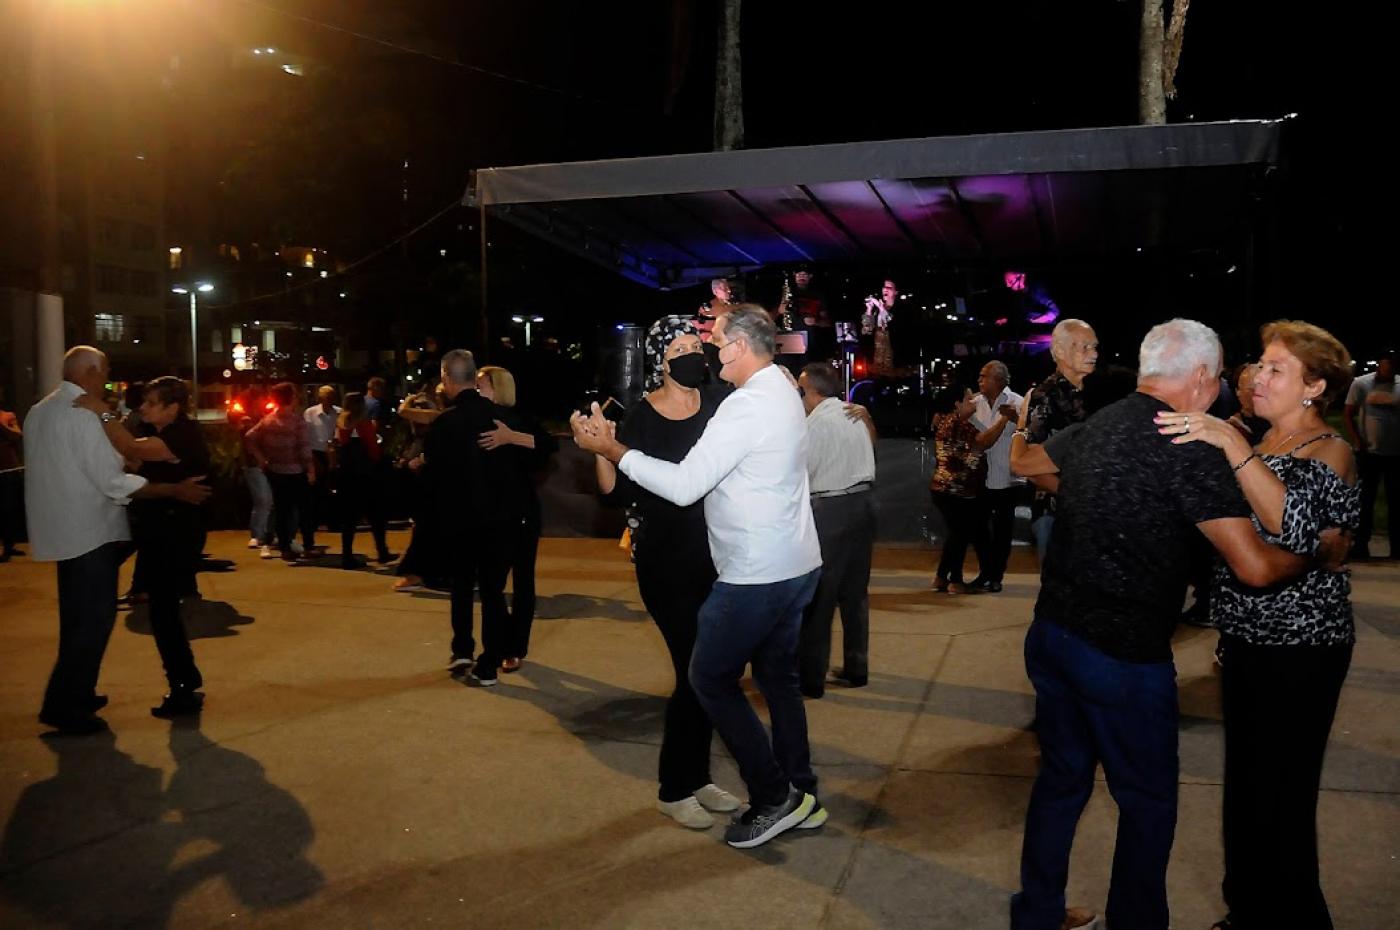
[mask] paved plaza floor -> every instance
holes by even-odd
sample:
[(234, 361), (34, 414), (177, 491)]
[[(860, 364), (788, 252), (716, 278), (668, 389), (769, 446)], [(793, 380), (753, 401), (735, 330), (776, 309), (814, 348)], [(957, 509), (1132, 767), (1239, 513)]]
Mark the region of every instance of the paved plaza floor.
[[(258, 560), (237, 533), (214, 533), (209, 548), (235, 570), (199, 576), (203, 597), (185, 608), (209, 701), (198, 725), (176, 727), (148, 715), (164, 685), (143, 608), (120, 615), (101, 675), (110, 735), (41, 739), (35, 713), (57, 642), (54, 568), (21, 559), (0, 569), (0, 928), (212, 928), (558, 927), (563, 928), (1003, 928), (1016, 881), (1022, 822), (1037, 758), (1021, 645), (1038, 585), (1031, 558), (1019, 549), (1003, 594), (954, 597), (929, 592), (929, 553), (880, 549), (871, 583), (871, 684), (807, 703), (814, 759), (830, 823), (746, 853), (725, 847), (719, 827), (700, 833), (676, 826), (654, 809), (656, 761), (670, 668), (660, 636), (643, 610), (626, 555), (608, 540), (544, 540), (539, 565), (539, 618), (526, 667), (488, 691), (449, 679), (447, 601), (437, 594), (391, 594), (386, 575)], [(1400, 565), (1362, 564), (1353, 573), (1359, 642), (1330, 745), (1319, 812), (1322, 874), (1338, 930), (1386, 930), (1400, 921)], [(1220, 915), (1222, 730), (1213, 632), (1183, 627), (1176, 644), (1182, 710), (1180, 820), (1169, 878), (1174, 928), (1205, 928)], [(1106, 895), (1116, 812), (1101, 781), (1081, 823), (1072, 866), (1070, 901), (1101, 910)], [(734, 767), (716, 739), (713, 770), (718, 783), (742, 794)]]

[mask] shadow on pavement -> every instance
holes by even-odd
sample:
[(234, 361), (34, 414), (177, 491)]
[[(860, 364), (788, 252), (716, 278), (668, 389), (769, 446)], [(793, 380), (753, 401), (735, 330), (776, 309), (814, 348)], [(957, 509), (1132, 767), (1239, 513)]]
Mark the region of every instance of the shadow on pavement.
[[(236, 627), (249, 625), (255, 622), (253, 617), (242, 614), (229, 603), (198, 598), (188, 598), (183, 601), (181, 611), (189, 639), (216, 638), (240, 635)], [(142, 635), (152, 635), (148, 605), (138, 605), (127, 614), (125, 622), (128, 631)]]
[(140, 764), (119, 749), (110, 730), (87, 738), (51, 737), (44, 742), (57, 755), (57, 774), (26, 788), (16, 803), (0, 844), (0, 896), (38, 921), (71, 928), (97, 926), (166, 927), (178, 901), (208, 879), (222, 879), (242, 907), (257, 911), (282, 907), (312, 896), (325, 882), (320, 872), (305, 856), (315, 834), (308, 814), (292, 794), (268, 782), (258, 760), (212, 742), (194, 722), (172, 725), (168, 744), (177, 765), (166, 786), (162, 769)]

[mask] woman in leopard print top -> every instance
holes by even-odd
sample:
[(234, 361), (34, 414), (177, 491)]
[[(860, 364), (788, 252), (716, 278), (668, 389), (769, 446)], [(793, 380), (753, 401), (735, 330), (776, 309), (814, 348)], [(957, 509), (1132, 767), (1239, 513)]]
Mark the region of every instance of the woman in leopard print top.
[[(1219, 627), (1225, 733), (1224, 823), (1225, 869), (1223, 893), (1230, 914), (1215, 926), (1223, 930), (1286, 927), (1302, 930), (1331, 930), (1332, 925), (1319, 880), (1316, 829), (1317, 797), (1325, 749), (1355, 641), (1348, 573), (1314, 568), (1288, 582), (1266, 589), (1249, 588), (1222, 566), (1212, 591), (1211, 616)], [(1360, 495), (1351, 448), (1322, 420), (1327, 406), (1350, 384), (1351, 359), (1345, 349), (1330, 333), (1310, 324), (1280, 320), (1263, 328), (1264, 349), (1252, 393), (1256, 411), (1272, 425), (1255, 450), (1231, 425), (1199, 413), (1161, 415), (1162, 432), (1178, 434), (1175, 442), (1206, 441), (1224, 451), (1254, 512), (1255, 527), (1265, 540), (1297, 554), (1314, 554), (1328, 529), (1355, 530), (1360, 520)]]

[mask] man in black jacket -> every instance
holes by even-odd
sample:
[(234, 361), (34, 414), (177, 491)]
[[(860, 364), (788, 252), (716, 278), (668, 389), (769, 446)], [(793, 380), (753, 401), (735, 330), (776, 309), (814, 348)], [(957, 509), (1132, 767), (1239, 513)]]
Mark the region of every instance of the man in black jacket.
[[(452, 653), (447, 669), (454, 674), (471, 671), (471, 678), (484, 687), (496, 685), (499, 664), (509, 649), (509, 619), (504, 590), (518, 517), (512, 520), (510, 458), (492, 455), (478, 445), (481, 433), (494, 429), (503, 412), (476, 391), (476, 365), (470, 351), (454, 349), (443, 356), (440, 367), (447, 408), (431, 425), (423, 441), (424, 478), (443, 525), (452, 582), (451, 601)], [(479, 587), (482, 604), (482, 653), (473, 661), (473, 586)]]

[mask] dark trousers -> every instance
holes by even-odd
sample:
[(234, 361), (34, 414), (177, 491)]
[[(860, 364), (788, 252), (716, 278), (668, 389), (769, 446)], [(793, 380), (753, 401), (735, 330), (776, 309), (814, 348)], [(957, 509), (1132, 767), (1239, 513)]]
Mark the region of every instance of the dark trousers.
[(696, 641), (699, 612), (710, 592), (716, 577), (707, 557), (703, 564), (690, 564), (680, 573), (669, 560), (663, 565), (637, 564), (638, 585), (643, 602), (662, 635), (670, 655), (675, 675), (675, 687), (667, 701), (659, 766), (659, 800), (667, 802), (681, 800), (711, 782), (710, 755), (713, 727), (689, 681), (689, 670)]
[(193, 589), (199, 555), (199, 532), (192, 528), (177, 528), (168, 535), (140, 541), (137, 560), (143, 560), (148, 567), (146, 579), (152, 630), (168, 683), (172, 689), (185, 688), (192, 690), (202, 686), (203, 679), (196, 665), (181, 614), (180, 600)]
[(479, 588), (481, 599), (481, 652), (476, 662), (484, 668), (493, 669), (507, 656), (511, 641), (509, 619), (504, 589), (510, 566), (509, 554), (514, 543), (516, 530), (514, 526), (484, 527), (472, 534), (473, 539), (453, 550), (448, 556), (452, 578), (450, 614), (453, 633), (451, 652), (455, 656), (472, 657), (476, 646), (473, 631), (474, 586)]
[(12, 554), (21, 538), (24, 519), (24, 493), (23, 489), (24, 473), (23, 468), (17, 468), (0, 472), (0, 545), (4, 554)]
[[(1014, 486), (1003, 489), (989, 489), (984, 491), (982, 498), (983, 507), (989, 521), (988, 543), (985, 550), (978, 550), (980, 578), (985, 581), (1003, 581), (1012, 545), (1016, 506), (1023, 492), (1023, 488)], [(986, 562), (981, 562), (985, 552)]]
[(382, 561), (388, 554), (382, 485), (371, 475), (353, 475), (341, 472), (339, 478), (336, 498), (339, 502), (339, 522), (341, 539), (342, 557), (348, 558), (353, 554), (354, 540), (361, 515), (367, 516), (376, 549), (376, 554)]
[(308, 501), (309, 487), (305, 473), (287, 474), (268, 472), (267, 476), (272, 489), (275, 523), (279, 547), (284, 554), (289, 551), (299, 525), (304, 547), (308, 553), (314, 543), (314, 522)]
[[(799, 686), (797, 651), (803, 613), (815, 592), (820, 572), (819, 568), (804, 575), (771, 584), (736, 585), (717, 581), (699, 611), (696, 642), (689, 669), (689, 678), (696, 695), (738, 765), (752, 805), (776, 805), (785, 800), (790, 785), (814, 794), (817, 780), (811, 768), (805, 709)], [(745, 666), (750, 664), (771, 716), (772, 741), (739, 685)]]
[(964, 582), (963, 565), (969, 544), (977, 551), (979, 566), (989, 563), (986, 511), (980, 498), (971, 498), (933, 491), (932, 498), (947, 527), (947, 533), (937, 571), (937, 578), (941, 581)]
[(511, 644), (507, 650), (507, 657), (524, 658), (528, 653), (530, 637), (534, 618), (536, 601), (535, 570), (540, 534), (539, 528), (526, 523), (522, 525), (516, 536), (510, 555), (510, 571), (512, 590), (510, 605)]
[(316, 484), (309, 489), (308, 496), (309, 520), (313, 530), (323, 525), (333, 532), (344, 527), (340, 522), (342, 508), (337, 505), (336, 499), (339, 495), (339, 473), (331, 471), (330, 458), (326, 451), (312, 450), (316, 474)]
[(43, 713), (60, 716), (86, 716), (94, 695), (102, 659), (115, 622), (118, 578), (123, 543), (112, 542), (99, 547), (83, 555), (57, 563), (59, 614), (59, 637), (58, 656), (47, 685), (43, 706)]
[(421, 477), (415, 474), (411, 483), (414, 519), (410, 542), (397, 567), (396, 574), (400, 576), (417, 576), (429, 583), (441, 584), (448, 576), (445, 544), (441, 538), (441, 519), (435, 502), (425, 486)]
[(1354, 546), (1364, 551), (1373, 533), (1374, 511), (1380, 486), (1384, 482), (1388, 507), (1388, 531), (1392, 558), (1400, 558), (1400, 505), (1400, 455), (1384, 456), (1364, 452), (1357, 455), (1358, 472), (1362, 487), (1361, 512), (1361, 521), (1354, 538)]
[(835, 611), (839, 605), (843, 630), (843, 671), (848, 680), (859, 681), (868, 677), (869, 609), (868, 589), (876, 524), (873, 493), (864, 492), (834, 497), (813, 497), (811, 504), (822, 555), (822, 571), (814, 596), (804, 616), (800, 640), (799, 666), (802, 691), (810, 695), (821, 695), (830, 661), (832, 628)]
[(1040, 771), (1032, 789), (1026, 821), (1021, 862), (1021, 891), (1012, 898), (1012, 930), (1058, 930), (1063, 920), (1070, 853), (1078, 819), (1093, 790), (1096, 764), (1102, 763), (1110, 792), (1118, 806), (1119, 816), (1106, 916), (1114, 930), (1166, 930), (1169, 920), (1165, 878), (1176, 824), (1178, 776), (1177, 698), (1174, 663), (1139, 664), (1117, 660), (1051, 622), (1037, 619), (1031, 626), (1025, 642), (1025, 666), (1036, 693), (1036, 728), (1041, 750)]
[(1238, 930), (1288, 927), (1297, 930), (1331, 930), (1332, 924), (1319, 881), (1316, 828), (1317, 799), (1324, 755), (1341, 689), (1352, 657), (1353, 646), (1256, 645), (1222, 634), (1222, 679), (1225, 734), (1225, 771), (1223, 821), (1226, 869), (1223, 890), (1232, 926)]

